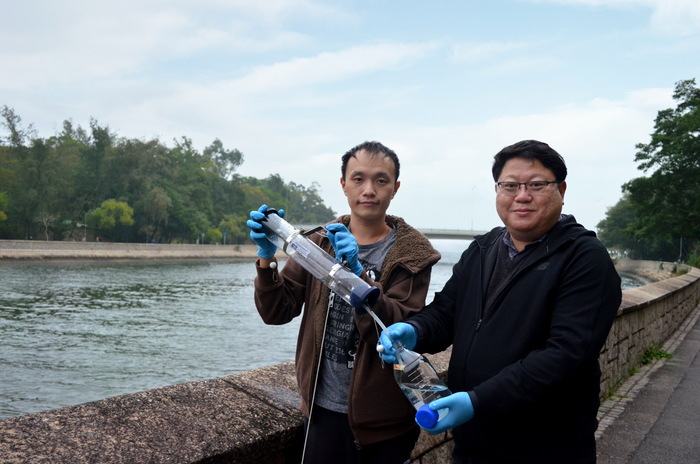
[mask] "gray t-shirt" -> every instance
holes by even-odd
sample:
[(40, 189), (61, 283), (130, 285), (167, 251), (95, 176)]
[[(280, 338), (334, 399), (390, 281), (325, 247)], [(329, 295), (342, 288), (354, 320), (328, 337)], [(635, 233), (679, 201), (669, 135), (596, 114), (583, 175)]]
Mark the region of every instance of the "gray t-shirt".
[[(352, 306), (332, 292), (329, 297), (329, 312), (320, 373), (315, 400), (315, 404), (332, 411), (348, 414), (348, 395), (354, 360), (359, 340), (359, 333), (355, 324)], [(369, 277), (374, 281), (378, 281), (381, 276), (381, 268), (388, 251), (394, 243), (396, 238), (396, 232), (394, 228), (385, 239), (376, 243), (367, 245), (359, 245), (359, 260)]]

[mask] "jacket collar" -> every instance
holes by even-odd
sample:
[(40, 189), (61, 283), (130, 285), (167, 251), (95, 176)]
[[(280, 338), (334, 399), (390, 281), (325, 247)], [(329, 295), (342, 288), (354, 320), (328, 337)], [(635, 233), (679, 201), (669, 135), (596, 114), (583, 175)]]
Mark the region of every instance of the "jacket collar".
[[(407, 223), (401, 218), (396, 216), (386, 215), (386, 222), (392, 225), (396, 231), (396, 239), (394, 244), (389, 251), (382, 266), (382, 276), (379, 283), (385, 284), (384, 280), (388, 278), (389, 272), (395, 265), (401, 264), (416, 273), (425, 267), (435, 264), (441, 257), (440, 253), (436, 250), (425, 236)], [(339, 217), (336, 221), (348, 226), (350, 219), (350, 215), (344, 215)], [(331, 248), (326, 250), (333, 256), (335, 256), (334, 251), (326, 239), (323, 243)]]
[[(578, 223), (573, 215), (562, 215), (562, 218), (556, 223), (554, 227), (547, 232), (543, 238), (543, 243), (541, 248), (544, 254), (549, 254), (565, 243), (576, 239), (583, 235), (595, 236), (595, 233), (586, 229)], [(480, 236), (474, 238), (480, 248), (485, 249), (492, 247), (498, 240), (502, 240), (507, 231), (505, 227), (501, 226), (493, 229), (487, 234)]]

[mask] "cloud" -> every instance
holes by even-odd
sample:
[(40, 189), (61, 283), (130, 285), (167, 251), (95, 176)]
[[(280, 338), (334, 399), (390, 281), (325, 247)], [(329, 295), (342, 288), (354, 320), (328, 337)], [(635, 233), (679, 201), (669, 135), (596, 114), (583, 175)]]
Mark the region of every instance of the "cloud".
[(127, 1), (118, 4), (72, 1), (53, 3), (26, 1), (10, 6), (0, 17), (0, 42), (13, 45), (0, 49), (0, 61), (5, 71), (0, 73), (0, 89), (25, 89), (37, 86), (60, 84), (137, 75), (162, 66), (172, 66), (182, 61), (199, 55), (216, 54), (221, 59), (230, 59), (237, 54), (249, 55), (270, 50), (286, 49), (308, 43), (310, 39), (305, 34), (286, 29), (281, 23), (290, 16), (319, 18), (333, 14), (333, 10), (310, 1), (299, 0), (286, 2), (281, 0), (176, 2), (146, 1)]
[(656, 29), (670, 34), (689, 35), (696, 35), (700, 30), (700, 2), (696, 0), (660, 0), (656, 2), (654, 14), (652, 16), (652, 24)]
[(530, 0), (536, 3), (555, 3), (569, 5), (586, 5), (598, 7), (647, 7), (653, 10), (650, 23), (653, 29), (668, 35), (696, 35), (700, 30), (700, 2), (696, 0)]
[(295, 58), (271, 65), (258, 67), (245, 76), (229, 84), (240, 92), (253, 92), (257, 93), (334, 82), (381, 70), (394, 70), (404, 68), (425, 57), (440, 46), (437, 42), (428, 42), (424, 43), (385, 43), (357, 46), (335, 52), (324, 52), (312, 57)]
[(478, 67), (481, 73), (488, 76), (508, 75), (518, 73), (532, 71), (538, 72), (544, 69), (549, 69), (562, 65), (559, 61), (550, 57), (542, 55), (543, 51), (539, 50), (537, 54), (531, 52), (538, 44), (524, 41), (508, 42), (491, 41), (489, 42), (474, 42), (457, 44), (453, 45), (449, 60), (455, 63), (462, 63)]
[[(582, 105), (574, 104), (562, 105), (545, 112), (498, 117), (478, 124), (427, 127), (385, 126), (372, 129), (381, 135), (381, 141), (399, 153), (402, 165), (402, 187), (391, 206), (391, 213), (404, 217), (415, 225), (421, 227), (470, 229), (472, 221), (476, 229), (488, 229), (500, 224), (495, 208), (491, 164), (494, 154), (507, 145), (526, 139), (536, 139), (546, 142), (565, 157), (569, 171), (565, 213), (574, 214), (579, 222), (592, 229), (605, 217), (605, 212), (619, 200), (623, 183), (642, 175), (634, 161), (635, 144), (648, 142), (658, 110), (674, 106), (671, 89), (642, 89), (629, 92), (623, 100), (593, 99)], [(346, 211), (345, 199), (337, 189), (335, 158), (331, 158), (328, 168), (330, 179), (321, 181), (325, 196), (336, 211)], [(362, 133), (362, 129), (352, 126), (353, 133)], [(316, 180), (325, 176), (318, 170)], [(294, 175), (289, 167), (287, 175)]]
[(477, 42), (458, 44), (454, 44), (450, 60), (456, 62), (477, 63), (485, 61), (489, 61), (513, 51), (518, 51), (529, 48), (533, 45), (526, 42), (502, 42), (492, 41), (490, 42)]

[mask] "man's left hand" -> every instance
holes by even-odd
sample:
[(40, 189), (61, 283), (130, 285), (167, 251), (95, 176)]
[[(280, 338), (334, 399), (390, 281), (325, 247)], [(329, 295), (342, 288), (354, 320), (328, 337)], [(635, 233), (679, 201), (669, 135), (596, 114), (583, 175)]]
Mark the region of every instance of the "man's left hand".
[(439, 420), (435, 426), (431, 428), (425, 428), (425, 430), (432, 434), (438, 434), (454, 428), (466, 422), (474, 417), (474, 410), (470, 396), (467, 392), (458, 392), (443, 398), (434, 401), (429, 404), (430, 409), (437, 411), (444, 409), (448, 409), (449, 411), (446, 416)]
[(361, 276), (363, 269), (358, 259), (359, 253), (359, 247), (355, 238), (343, 224), (337, 223), (332, 223), (325, 226), (328, 238), (335, 251), (338, 262), (347, 261), (349, 269), (358, 276)]

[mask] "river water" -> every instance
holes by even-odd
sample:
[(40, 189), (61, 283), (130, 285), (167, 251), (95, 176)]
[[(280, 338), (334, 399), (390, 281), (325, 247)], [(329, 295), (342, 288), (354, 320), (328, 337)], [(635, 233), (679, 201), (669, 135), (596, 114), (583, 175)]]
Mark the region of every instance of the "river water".
[[(185, 382), (219, 377), (293, 360), (300, 318), (284, 326), (267, 326), (261, 321), (253, 302), (253, 262), (75, 262), (0, 262), (0, 419)], [(433, 240), (433, 244), (444, 256), (434, 268), (428, 302), (451, 275), (451, 269), (469, 242), (456, 240)], [(624, 276), (623, 288), (642, 285), (631, 276)]]

